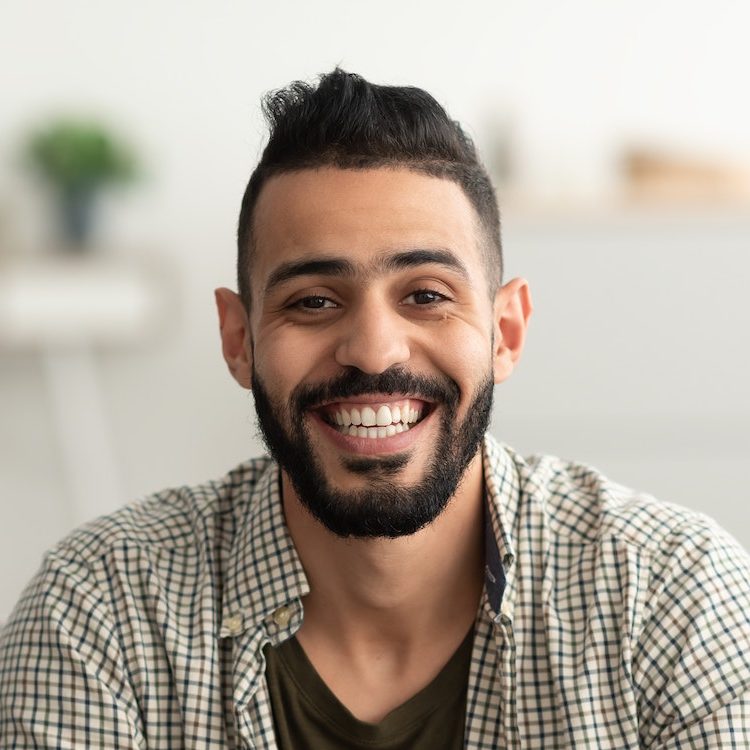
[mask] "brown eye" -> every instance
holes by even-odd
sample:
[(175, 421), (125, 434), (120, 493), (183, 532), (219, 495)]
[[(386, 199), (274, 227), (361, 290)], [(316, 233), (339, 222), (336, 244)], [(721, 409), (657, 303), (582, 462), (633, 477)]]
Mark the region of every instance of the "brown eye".
[(408, 304), (423, 305), (433, 305), (445, 301), (447, 298), (443, 295), (437, 292), (430, 290), (418, 290), (407, 296), (404, 302)]
[(302, 298), (293, 303), (293, 307), (308, 310), (315, 310), (336, 307), (336, 303), (326, 297), (318, 295), (310, 295)]

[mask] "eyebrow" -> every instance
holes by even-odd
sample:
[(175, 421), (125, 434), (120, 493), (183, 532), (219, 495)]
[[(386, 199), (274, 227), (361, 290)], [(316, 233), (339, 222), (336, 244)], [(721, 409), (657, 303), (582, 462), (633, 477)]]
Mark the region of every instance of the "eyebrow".
[[(339, 257), (324, 257), (315, 259), (285, 262), (272, 271), (265, 285), (266, 294), (276, 287), (288, 281), (302, 276), (317, 275), (341, 277), (354, 277), (358, 271), (357, 266), (347, 259)], [(381, 272), (391, 272), (431, 264), (441, 265), (455, 272), (468, 281), (469, 273), (463, 262), (451, 251), (441, 248), (432, 248), (403, 251), (381, 256), (375, 263), (375, 270)]]
[(285, 282), (301, 276), (317, 275), (338, 276), (354, 276), (356, 267), (349, 261), (341, 258), (319, 258), (316, 259), (286, 262), (277, 267), (270, 275), (265, 286), (265, 292), (267, 293), (277, 286)]
[(378, 265), (385, 271), (391, 271), (407, 269), (422, 265), (431, 264), (440, 265), (458, 273), (466, 280), (469, 281), (469, 274), (463, 262), (452, 252), (446, 249), (437, 248), (419, 249), (391, 254), (384, 256)]

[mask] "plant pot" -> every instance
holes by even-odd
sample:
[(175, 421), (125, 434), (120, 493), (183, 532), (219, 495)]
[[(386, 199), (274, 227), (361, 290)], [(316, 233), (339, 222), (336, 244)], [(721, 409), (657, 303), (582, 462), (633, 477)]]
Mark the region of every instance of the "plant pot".
[(96, 190), (90, 187), (82, 186), (64, 188), (59, 195), (59, 204), (61, 231), (65, 247), (72, 251), (84, 251), (89, 247), (94, 225)]

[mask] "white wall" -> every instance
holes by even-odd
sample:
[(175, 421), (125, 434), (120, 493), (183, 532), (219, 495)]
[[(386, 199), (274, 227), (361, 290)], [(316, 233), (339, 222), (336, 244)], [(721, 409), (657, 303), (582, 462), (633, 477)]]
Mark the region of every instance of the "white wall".
[[(234, 233), (240, 194), (261, 146), (260, 94), (296, 78), (309, 78), (338, 64), (379, 81), (418, 84), (433, 92), (485, 144), (498, 124), (512, 128), (518, 184), (534, 197), (591, 203), (614, 192), (619, 144), (644, 140), (737, 161), (750, 161), (750, 100), (744, 94), (750, 54), (745, 38), (750, 12), (747, 2), (540, 2), (444, 2), (316, 3), (192, 2), (9, 2), (3, 5), (0, 39), (0, 254), (38, 247), (46, 240), (37, 200), (15, 157), (23, 130), (54, 112), (84, 110), (102, 116), (135, 141), (146, 169), (140, 187), (107, 204), (103, 243), (158, 254), (171, 264), (178, 297), (161, 336), (136, 348), (98, 350), (96, 360), (123, 501), (167, 485), (204, 480), (257, 451), (250, 399), (231, 382), (220, 359), (211, 289), (233, 281)], [(595, 463), (618, 479), (713, 514), (750, 546), (744, 471), (747, 465), (748, 382), (748, 224), (740, 214), (657, 217), (601, 214), (596, 208), (582, 217), (551, 218), (542, 211), (515, 215), (509, 206), (504, 223), (509, 271), (529, 276), (538, 302), (525, 361), (514, 379), (499, 391), (495, 432), (525, 450), (553, 451)], [(45, 549), (78, 521), (51, 415), (45, 371), (37, 352), (1, 351), (0, 356), (0, 583), (0, 619), (6, 614)]]
[(504, 239), (511, 253), (511, 272), (524, 272), (535, 293), (536, 306), (524, 359), (513, 379), (497, 391), (494, 431), (525, 452), (552, 452), (595, 465), (616, 480), (712, 515), (750, 548), (750, 509), (745, 482), (750, 454), (747, 331), (750, 324), (748, 239), (750, 235), (750, 214), (655, 217), (636, 213), (606, 217), (569, 218), (530, 223), (509, 219)]

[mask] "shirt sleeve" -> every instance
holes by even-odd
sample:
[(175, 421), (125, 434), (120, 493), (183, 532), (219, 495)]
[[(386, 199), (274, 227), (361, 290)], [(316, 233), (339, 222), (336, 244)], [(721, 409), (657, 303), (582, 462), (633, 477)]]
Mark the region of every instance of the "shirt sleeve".
[(88, 570), (83, 565), (49, 556), (41, 570), (28, 586), (0, 637), (0, 746), (18, 748), (146, 748), (139, 720), (138, 708), (126, 674), (113, 619)]
[(663, 545), (653, 567), (654, 572), (646, 606), (648, 611), (634, 655), (633, 677), (640, 694), (639, 707), (641, 746), (666, 750), (750, 747), (750, 560), (746, 552), (728, 535), (707, 520), (678, 529), (671, 541)]
[(687, 725), (665, 742), (657, 745), (660, 750), (677, 750), (701, 748), (707, 750), (716, 750), (726, 748), (744, 748), (749, 746), (750, 738), (750, 692), (745, 694), (729, 704), (720, 707), (708, 716), (692, 724)]

